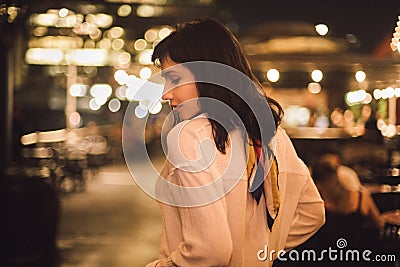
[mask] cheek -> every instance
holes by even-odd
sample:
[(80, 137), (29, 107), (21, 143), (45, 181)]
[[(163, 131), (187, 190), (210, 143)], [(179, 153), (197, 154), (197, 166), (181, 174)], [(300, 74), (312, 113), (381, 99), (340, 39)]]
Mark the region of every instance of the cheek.
[(197, 89), (194, 85), (188, 84), (180, 86), (173, 90), (175, 98), (176, 99), (180, 101), (178, 102), (184, 102), (184, 101), (196, 98), (198, 98), (198, 94)]
[(198, 91), (196, 86), (195, 83), (193, 83), (186, 85), (188, 86), (187, 91), (188, 97), (191, 99), (200, 97), (199, 96)]
[(173, 85), (169, 82), (165, 82), (163, 92), (165, 94), (170, 92), (176, 87)]

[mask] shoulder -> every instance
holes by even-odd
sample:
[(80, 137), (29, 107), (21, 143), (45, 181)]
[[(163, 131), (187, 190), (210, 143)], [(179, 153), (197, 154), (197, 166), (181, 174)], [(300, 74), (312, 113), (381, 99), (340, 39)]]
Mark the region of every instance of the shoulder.
[(167, 139), (168, 159), (179, 165), (183, 164), (183, 162), (187, 162), (192, 161), (198, 159), (201, 155), (205, 144), (207, 149), (213, 149), (215, 146), (212, 140), (212, 130), (211, 125), (207, 118), (202, 116), (199, 116), (192, 119), (183, 121), (174, 126), (168, 134)]
[(194, 141), (208, 135), (212, 132), (211, 129), (211, 124), (207, 118), (202, 116), (199, 116), (192, 119), (183, 121), (174, 126), (168, 134), (167, 141), (168, 145), (173, 144), (177, 141), (182, 142), (190, 141)]
[(304, 164), (298, 156), (296, 151), (289, 137), (284, 129), (278, 126), (274, 139), (275, 143), (275, 151), (279, 167), (279, 171), (288, 172), (304, 172)]
[(342, 174), (343, 175), (352, 176), (357, 177), (358, 176), (356, 172), (354, 170), (347, 166), (343, 165), (339, 165), (338, 168), (338, 173)]

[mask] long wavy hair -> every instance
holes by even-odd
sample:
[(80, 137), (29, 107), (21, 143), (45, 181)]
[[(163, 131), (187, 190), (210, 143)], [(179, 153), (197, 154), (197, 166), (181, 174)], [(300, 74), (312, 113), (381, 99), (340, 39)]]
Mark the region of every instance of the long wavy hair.
[[(283, 110), (278, 102), (268, 97), (264, 91), (262, 86), (252, 71), (248, 61), (238, 41), (232, 33), (220, 23), (212, 19), (198, 19), (193, 21), (177, 24), (174, 31), (157, 45), (154, 50), (152, 57), (152, 61), (158, 66), (168, 55), (174, 62), (181, 63), (200, 61), (206, 61), (224, 64), (236, 69), (246, 75), (247, 82), (240, 78), (237, 82), (237, 88), (233, 91), (227, 89), (218, 85), (202, 82), (196, 82), (196, 86), (198, 91), (200, 102), (200, 111), (208, 114), (210, 118), (221, 118), (224, 122), (224, 127), (215, 119), (209, 119), (212, 127), (214, 141), (218, 150), (223, 153), (225, 153), (226, 146), (229, 145), (228, 132), (239, 127), (243, 123), (245, 130), (254, 145), (260, 145), (261, 135), (259, 124), (252, 110), (265, 110), (263, 118), (263, 123), (272, 123), (268, 133), (263, 133), (263, 136), (267, 136), (269, 140), (275, 135), (276, 127), (279, 125), (283, 115)], [(201, 102), (202, 97), (215, 99), (224, 103), (235, 111), (242, 122), (237, 122), (237, 117), (228, 112), (223, 112), (214, 105)], [(244, 93), (247, 97), (251, 98), (252, 108), (234, 91)], [(197, 81), (199, 70), (195, 69), (191, 69)], [(270, 107), (271, 113), (266, 106), (266, 101)], [(203, 76), (204, 70), (201, 71)]]

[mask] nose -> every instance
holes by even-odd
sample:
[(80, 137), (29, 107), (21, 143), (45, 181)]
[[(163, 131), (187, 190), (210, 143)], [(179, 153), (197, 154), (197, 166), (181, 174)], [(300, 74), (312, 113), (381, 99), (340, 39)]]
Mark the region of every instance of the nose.
[(173, 97), (172, 90), (167, 88), (165, 85), (164, 88), (162, 96), (162, 100), (171, 100)]

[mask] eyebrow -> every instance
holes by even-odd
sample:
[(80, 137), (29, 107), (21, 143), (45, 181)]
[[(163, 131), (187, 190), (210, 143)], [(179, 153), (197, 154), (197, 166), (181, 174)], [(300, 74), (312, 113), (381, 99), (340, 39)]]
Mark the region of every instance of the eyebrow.
[(169, 70), (171, 71), (161, 71), (161, 76), (163, 77), (170, 76), (172, 74), (177, 74), (177, 72), (173, 70)]

